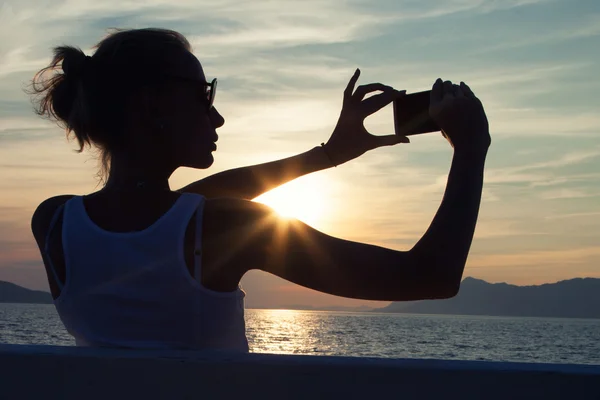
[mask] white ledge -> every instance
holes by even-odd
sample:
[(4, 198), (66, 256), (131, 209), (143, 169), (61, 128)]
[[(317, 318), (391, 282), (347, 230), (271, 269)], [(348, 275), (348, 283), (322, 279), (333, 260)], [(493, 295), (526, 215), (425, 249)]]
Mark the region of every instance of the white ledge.
[(600, 399), (600, 366), (466, 361), (281, 355), (265, 354), (243, 354), (209, 351), (150, 351), (44, 346), (0, 345), (0, 398), (101, 399), (123, 398), (128, 399), (219, 399), (232, 398), (283, 399), (342, 398), (375, 399), (385, 397), (391, 399), (548, 399)]

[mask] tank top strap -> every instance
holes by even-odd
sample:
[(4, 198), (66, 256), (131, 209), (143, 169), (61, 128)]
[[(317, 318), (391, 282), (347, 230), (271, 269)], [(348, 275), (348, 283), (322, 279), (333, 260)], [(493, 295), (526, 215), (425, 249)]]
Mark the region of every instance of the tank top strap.
[(53, 233), (55, 227), (60, 218), (62, 218), (65, 206), (65, 204), (61, 204), (55, 212), (52, 218), (48, 231), (47, 231), (44, 249), (44, 256), (46, 259), (50, 269), (53, 275), (55, 283), (60, 290), (62, 290), (64, 285), (62, 281), (59, 277), (51, 257), (50, 256), (50, 239)]
[(205, 200), (205, 196), (196, 195), (198, 198), (198, 203), (196, 209), (195, 234), (194, 261), (194, 277), (200, 282), (201, 275), (201, 271), (202, 249), (203, 219)]
[[(174, 231), (185, 231), (186, 227), (190, 224), (190, 222), (194, 223), (196, 221), (190, 221), (196, 210), (200, 210), (204, 201), (204, 197), (203, 196), (191, 193), (182, 193), (179, 198), (173, 206), (171, 210), (167, 211), (168, 215), (165, 222), (168, 224), (175, 224)], [(167, 232), (170, 228), (166, 228)], [(165, 227), (160, 228), (165, 230)]]

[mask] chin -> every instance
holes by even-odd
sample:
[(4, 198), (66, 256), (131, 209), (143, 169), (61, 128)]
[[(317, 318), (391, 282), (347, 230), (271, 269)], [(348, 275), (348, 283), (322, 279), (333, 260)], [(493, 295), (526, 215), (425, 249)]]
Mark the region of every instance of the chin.
[(182, 166), (197, 169), (206, 169), (213, 165), (214, 161), (214, 157), (210, 154), (208, 155), (204, 155), (199, 157), (192, 161), (184, 163)]

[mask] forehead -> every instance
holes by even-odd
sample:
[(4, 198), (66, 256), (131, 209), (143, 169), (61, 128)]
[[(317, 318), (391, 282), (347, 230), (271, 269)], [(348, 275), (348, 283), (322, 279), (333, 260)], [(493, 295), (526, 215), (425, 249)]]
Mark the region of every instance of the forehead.
[(185, 52), (176, 57), (173, 67), (174, 71), (173, 72), (178, 76), (189, 79), (199, 80), (206, 83), (206, 78), (202, 67), (199, 61), (191, 52)]

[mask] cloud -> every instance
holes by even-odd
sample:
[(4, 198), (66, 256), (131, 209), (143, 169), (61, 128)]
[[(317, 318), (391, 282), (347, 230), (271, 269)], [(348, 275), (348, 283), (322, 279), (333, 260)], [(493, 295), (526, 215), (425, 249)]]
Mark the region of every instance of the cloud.
[(194, 47), (199, 49), (203, 57), (220, 56), (223, 50), (234, 47), (237, 51), (251, 52), (255, 49), (289, 47), (308, 44), (325, 44), (349, 42), (356, 38), (363, 27), (374, 25), (376, 19), (363, 17), (356, 21), (356, 16), (352, 16), (352, 22), (348, 21), (344, 23), (342, 15), (342, 20), (335, 24), (326, 23), (315, 26), (301, 26), (287, 25), (282, 20), (275, 23), (271, 22), (265, 26), (247, 28), (221, 34), (213, 34), (202, 36), (191, 36), (190, 40)]
[[(54, 124), (32, 115), (33, 116), (28, 118), (20, 117), (7, 117), (0, 119), (0, 134), (4, 133), (5, 134), (14, 131), (33, 130), (38, 133), (41, 133), (50, 129), (56, 129)], [(2, 138), (0, 135), (0, 140)]]
[(585, 218), (586, 219), (596, 217), (600, 217), (600, 211), (596, 212), (587, 212), (573, 213), (563, 214), (549, 215), (545, 217), (545, 219), (550, 220), (557, 220), (581, 218)]
[(600, 35), (600, 14), (590, 15), (585, 17), (584, 21), (578, 21), (577, 25), (565, 28), (553, 27), (550, 32), (533, 35), (523, 36), (515, 40), (506, 41), (500, 44), (488, 46), (477, 50), (477, 53), (487, 53), (499, 50), (511, 49), (535, 46), (545, 44), (551, 44), (555, 45), (565, 41), (587, 38)]
[(556, 0), (505, 0), (503, 1), (481, 1), (480, 4), (481, 4), (480, 9), (485, 12), (490, 12), (500, 10), (504, 10), (528, 6), (546, 4), (554, 2)]
[[(588, 62), (572, 62), (552, 63), (533, 63), (514, 65), (506, 65), (494, 67), (471, 73), (469, 80), (470, 86), (480, 88), (497, 87), (500, 85), (509, 85), (513, 84), (520, 85), (524, 83), (539, 82), (543, 82), (558, 76), (563, 76), (572, 74), (591, 65)], [(518, 111), (526, 111), (523, 108)]]
[(559, 114), (554, 111), (540, 111), (536, 112), (506, 113), (497, 113), (494, 117), (495, 130), (505, 137), (532, 136), (545, 137), (559, 136), (582, 137), (591, 137), (600, 133), (600, 115), (593, 112), (573, 112), (567, 117)]
[[(75, 44), (89, 48), (104, 34), (103, 30), (111, 26), (132, 28), (141, 26), (176, 25), (190, 40), (204, 58), (251, 52), (261, 49), (287, 47), (309, 44), (349, 42), (377, 33), (382, 25), (391, 20), (387, 17), (359, 11), (350, 1), (340, 0), (329, 1), (315, 0), (297, 2), (247, 1), (205, 1), (200, 8), (196, 2), (183, 0), (169, 1), (101, 1), (68, 0), (56, 2), (11, 2), (3, 4), (1, 22), (5, 23), (0, 33), (0, 38), (14, 37), (15, 32), (21, 33), (16, 41), (4, 41), (0, 51), (4, 61), (0, 66), (0, 74), (34, 68), (39, 59), (31, 58), (32, 45), (48, 44), (69, 36), (66, 32), (76, 28), (84, 33)], [(99, 29), (94, 25), (96, 21), (104, 21), (104, 27)], [(329, 17), (336, 14), (335, 20)]]
[(522, 171), (525, 170), (538, 169), (557, 168), (580, 163), (596, 158), (600, 156), (600, 147), (593, 149), (587, 149), (570, 152), (555, 160), (551, 160), (543, 162), (532, 164), (522, 166), (517, 168)]
[(600, 157), (600, 149), (592, 149), (573, 150), (557, 158), (552, 158), (547, 161), (497, 168), (487, 168), (485, 175), (485, 182), (491, 184), (524, 183), (529, 183), (532, 187), (562, 184), (577, 181), (583, 181), (588, 180), (593, 182), (600, 176), (596, 173), (584, 174), (567, 175), (563, 177), (557, 176), (555, 170), (589, 161)]
[(298, 99), (281, 97), (274, 101), (237, 102), (239, 107), (237, 113), (232, 110), (227, 127), (223, 132), (229, 132), (233, 135), (246, 135), (256, 133), (267, 135), (277, 135), (288, 140), (302, 140), (293, 133), (301, 133), (311, 131), (325, 130), (329, 126), (333, 131), (341, 106), (325, 99)]
[(594, 192), (590, 193), (590, 189), (588, 188), (570, 189), (572, 188), (561, 188), (556, 190), (544, 191), (538, 196), (542, 199), (546, 200), (569, 199), (573, 199), (591, 197), (596, 197), (600, 196), (600, 192)]
[(544, 2), (540, 0), (520, 1), (508, 1), (501, 4), (495, 1), (466, 0), (451, 0), (428, 7), (416, 6), (413, 2), (402, 1), (391, 3), (383, 10), (376, 7), (365, 7), (362, 3), (345, 0), (309, 0), (300, 3), (292, 1), (284, 2), (259, 1), (227, 2), (223, 5), (211, 4), (202, 8), (202, 12), (205, 18), (210, 19), (227, 20), (227, 29), (223, 29), (219, 32), (193, 37), (193, 42), (204, 47), (226, 47), (231, 46), (250, 50), (263, 47), (287, 47), (305, 44), (315, 44), (348, 42), (352, 40), (363, 40), (371, 36), (383, 32), (388, 25), (411, 21), (436, 18), (459, 12), (472, 10), (480, 12), (488, 12)]
[(486, 239), (496, 239), (506, 237), (512, 237), (541, 236), (548, 235), (548, 233), (541, 230), (539, 228), (528, 226), (519, 220), (508, 218), (485, 218), (479, 220), (476, 227), (475, 240)]
[(43, 59), (32, 59), (27, 57), (30, 51), (29, 47), (25, 46), (8, 50), (4, 56), (2, 62), (0, 62), (0, 79), (4, 76), (13, 74), (25, 71), (29, 71), (39, 69), (41, 64), (42, 65), (49, 60)]
[(597, 263), (600, 259), (600, 247), (595, 246), (593, 247), (587, 247), (553, 250), (538, 251), (501, 254), (473, 255), (469, 257), (468, 268), (485, 268), (521, 266), (535, 267), (542, 269), (552, 265), (570, 266), (574, 264), (578, 264)]
[(600, 173), (586, 173), (584, 174), (576, 174), (561, 176), (553, 176), (548, 178), (541, 181), (533, 182), (531, 184), (532, 187), (544, 187), (553, 186), (576, 183), (580, 183), (585, 182), (592, 183), (600, 181)]
[[(189, 0), (161, 1), (124, 1), (110, 0), (101, 2), (88, 0), (44, 1), (5, 1), (0, 12), (0, 38), (12, 38), (0, 47), (0, 59), (5, 59), (0, 65), (0, 74), (36, 69), (40, 61), (46, 59), (48, 47), (59, 39), (73, 37), (69, 32), (80, 31), (76, 43), (88, 49), (104, 33), (103, 29), (110, 26), (133, 27), (161, 25), (172, 26), (186, 34), (203, 59), (253, 53), (261, 49), (286, 48), (302, 45), (345, 43), (360, 41), (389, 32), (396, 24), (408, 21), (437, 18), (460, 12), (488, 12), (540, 3), (544, 1), (512, 1), (456, 0), (425, 6), (406, 1), (395, 2), (379, 8), (348, 0), (269, 1), (265, 0), (241, 1), (205, 1), (200, 8), (197, 3)], [(97, 25), (97, 21), (103, 21), (102, 28)]]

